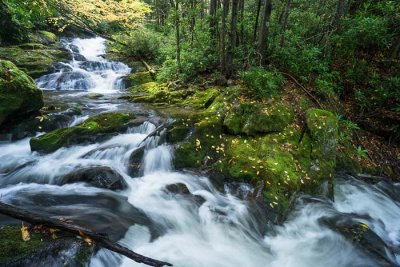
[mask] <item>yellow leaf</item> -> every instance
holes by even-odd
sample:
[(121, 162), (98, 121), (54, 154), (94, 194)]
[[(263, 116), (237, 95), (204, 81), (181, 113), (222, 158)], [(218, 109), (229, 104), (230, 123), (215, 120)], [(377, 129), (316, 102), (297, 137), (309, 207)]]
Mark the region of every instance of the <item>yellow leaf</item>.
[(29, 241), (30, 239), (30, 235), (27, 227), (23, 225), (23, 224), (22, 222), (22, 226), (20, 230), (21, 230), (21, 234), (23, 241)]

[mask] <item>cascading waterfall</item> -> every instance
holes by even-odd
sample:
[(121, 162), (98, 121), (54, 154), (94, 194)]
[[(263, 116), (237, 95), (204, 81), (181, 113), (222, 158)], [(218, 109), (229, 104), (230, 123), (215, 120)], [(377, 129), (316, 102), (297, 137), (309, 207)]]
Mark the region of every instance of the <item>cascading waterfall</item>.
[[(144, 138), (156, 129), (156, 125), (148, 121), (139, 126), (133, 127), (107, 140), (88, 145), (77, 145), (61, 149), (46, 155), (30, 151), (29, 138), (0, 144), (0, 191), (2, 201), (46, 215), (65, 217), (96, 231), (109, 233), (111, 237), (138, 253), (170, 262), (179, 267), (283, 267), (308, 267), (312, 266), (339, 267), (398, 266), (400, 262), (387, 251), (385, 261), (354, 243), (324, 222), (332, 220), (336, 222), (347, 219), (364, 224), (383, 240), (383, 246), (400, 249), (400, 189), (398, 185), (387, 183), (372, 185), (364, 183), (352, 178), (338, 179), (335, 189), (335, 202), (322, 198), (300, 197), (294, 210), (283, 225), (271, 227), (266, 232), (265, 221), (259, 218), (264, 216), (251, 200), (252, 187), (245, 184), (226, 184), (223, 192), (219, 191), (208, 178), (198, 174), (174, 171), (172, 164), (174, 149), (172, 145), (165, 144), (160, 137)], [(129, 72), (127, 67), (119, 63), (111, 63), (101, 57), (105, 50), (104, 40), (95, 38), (86, 40), (78, 39), (66, 42), (74, 59), (58, 72), (38, 79), (38, 84), (45, 89), (85, 89), (102, 92), (111, 90), (110, 84), (115, 84), (119, 77)], [(76, 170), (93, 169), (108, 170), (123, 180), (126, 186), (123, 190), (115, 191), (95, 187), (84, 181), (69, 181), (64, 178)], [(91, 267), (116, 266), (143, 266), (107, 250), (101, 249), (90, 261)], [(129, 175), (131, 155), (140, 149), (144, 149), (143, 157), (137, 177)], [(88, 115), (72, 118), (70, 125), (75, 125), (86, 119)], [(79, 79), (71, 78), (78, 72)]]
[(71, 54), (72, 60), (68, 63), (58, 63), (55, 67), (58, 72), (43, 76), (36, 80), (38, 87), (49, 90), (87, 90), (98, 93), (106, 93), (118, 91), (124, 88), (122, 77), (130, 73), (131, 69), (125, 64), (118, 62), (112, 62), (102, 57), (106, 52), (105, 40), (100, 37), (89, 39), (73, 39), (72, 41), (67, 39), (62, 40), (65, 47)]

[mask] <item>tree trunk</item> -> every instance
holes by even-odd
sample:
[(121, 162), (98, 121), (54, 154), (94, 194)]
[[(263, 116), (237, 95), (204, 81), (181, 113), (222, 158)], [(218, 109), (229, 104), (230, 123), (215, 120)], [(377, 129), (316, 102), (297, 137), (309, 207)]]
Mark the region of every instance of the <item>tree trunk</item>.
[(265, 0), (264, 11), (262, 19), (262, 23), (261, 25), (259, 38), (258, 47), (258, 52), (260, 57), (260, 61), (261, 65), (265, 65), (267, 60), (267, 52), (268, 38), (270, 26), (270, 20), (272, 8), (272, 0)]
[(285, 11), (282, 22), (281, 27), (281, 35), (280, 46), (282, 47), (284, 46), (285, 38), (285, 34), (288, 23), (288, 19), (290, 14), (291, 8), (292, 0), (287, 0), (286, 2)]
[(262, 0), (258, 0), (256, 14), (255, 22), (254, 26), (253, 37), (253, 43), (255, 44), (257, 39), (258, 25), (259, 20), (259, 16), (261, 9)]
[(226, 76), (229, 77), (232, 75), (233, 67), (233, 63), (237, 37), (237, 29), (238, 9), (238, 0), (232, 0), (231, 22), (230, 37), (230, 43), (228, 49), (226, 64), (227, 64), (226, 72)]
[(216, 32), (217, 23), (216, 19), (217, 7), (217, 0), (210, 0), (210, 8), (209, 12), (210, 18), (210, 23), (209, 25), (210, 29), (210, 33), (212, 41), (215, 41), (217, 35)]
[(244, 38), (244, 9), (245, 7), (244, 2), (246, 0), (240, 0), (240, 8), (239, 6), (240, 14), (240, 32), (238, 40), (239, 40), (239, 44), (243, 44), (245, 43)]
[(175, 12), (175, 25), (176, 45), (176, 58), (178, 70), (178, 74), (182, 72), (181, 60), (181, 56), (180, 37), (180, 25), (179, 6), (179, 0), (176, 0), (175, 4), (173, 0), (170, 0), (170, 3), (173, 8), (174, 8)]
[(225, 42), (226, 36), (226, 19), (228, 15), (229, 11), (229, 0), (223, 0), (222, 6), (223, 4), (223, 9), (221, 30), (221, 34), (220, 40), (221, 44), (220, 46), (221, 50), (220, 53), (221, 73), (224, 74), (226, 73), (226, 52), (225, 54), (226, 47), (225, 49), (226, 40)]

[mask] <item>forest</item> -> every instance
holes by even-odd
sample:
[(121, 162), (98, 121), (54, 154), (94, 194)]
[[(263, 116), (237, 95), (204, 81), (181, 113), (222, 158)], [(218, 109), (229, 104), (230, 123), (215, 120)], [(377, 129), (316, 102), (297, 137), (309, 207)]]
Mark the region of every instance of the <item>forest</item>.
[(0, 0), (0, 266), (143, 266), (180, 266), (184, 267), (275, 266), (400, 266), (400, 186), (400, 2), (395, 0), (79, 0)]

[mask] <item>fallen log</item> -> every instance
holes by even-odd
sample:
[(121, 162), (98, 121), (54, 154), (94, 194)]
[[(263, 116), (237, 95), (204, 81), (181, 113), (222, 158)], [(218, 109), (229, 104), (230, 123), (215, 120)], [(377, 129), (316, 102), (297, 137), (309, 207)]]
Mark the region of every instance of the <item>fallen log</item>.
[(21, 209), (17, 207), (0, 202), (0, 214), (3, 214), (13, 218), (17, 219), (33, 224), (38, 225), (42, 225), (51, 228), (59, 229), (70, 233), (91, 238), (97, 245), (115, 252), (125, 256), (137, 262), (156, 267), (169, 266), (173, 266), (172, 264), (147, 257), (140, 254), (136, 253), (121, 245), (117, 243), (111, 241), (106, 234), (93, 232), (89, 229), (56, 219), (47, 218), (37, 214)]

